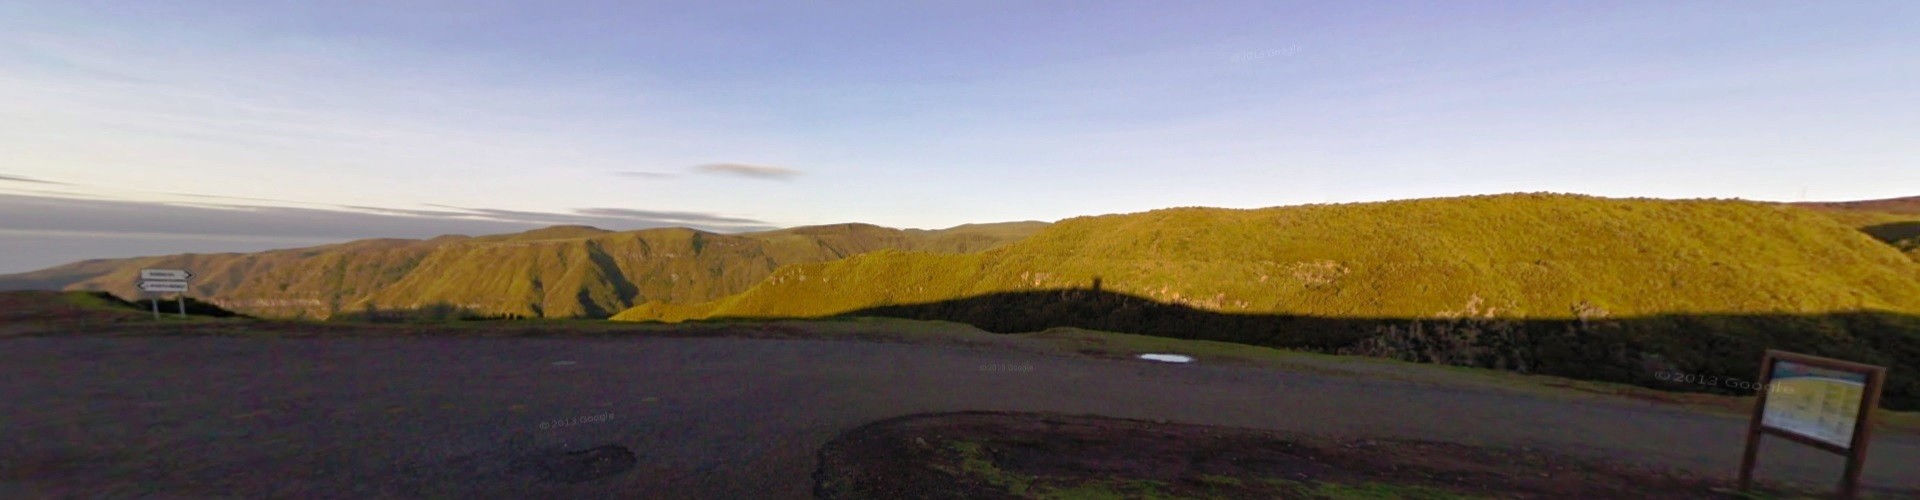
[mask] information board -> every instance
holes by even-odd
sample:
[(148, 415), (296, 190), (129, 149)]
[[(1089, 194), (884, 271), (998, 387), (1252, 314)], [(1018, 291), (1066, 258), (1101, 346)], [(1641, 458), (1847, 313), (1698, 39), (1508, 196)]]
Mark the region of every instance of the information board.
[(1762, 413), (1762, 424), (1770, 428), (1789, 432), (1844, 448), (1852, 447), (1856, 422), (1859, 418), (1868, 377), (1867, 373), (1818, 367), (1787, 360), (1776, 360), (1769, 378), (1771, 390)]
[(1855, 499), (1859, 492), (1859, 480), (1871, 439), (1872, 417), (1886, 379), (1886, 367), (1769, 349), (1761, 359), (1760, 386), (1750, 422), (1739, 474), (1739, 486), (1742, 491), (1750, 490), (1762, 435), (1773, 435), (1845, 456), (1846, 462), (1840, 484), (1840, 499)]

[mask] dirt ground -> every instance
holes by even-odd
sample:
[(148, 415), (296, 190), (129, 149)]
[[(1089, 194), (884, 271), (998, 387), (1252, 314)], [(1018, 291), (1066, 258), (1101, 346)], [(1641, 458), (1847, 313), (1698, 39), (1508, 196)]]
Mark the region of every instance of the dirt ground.
[[(1058, 357), (1003, 349), (884, 342), (630, 336), (622, 338), (359, 338), (81, 337), (0, 338), (0, 492), (1, 498), (814, 498), (821, 450), (850, 430), (899, 416), (962, 411), (994, 411), (1094, 415), (1297, 433), (1340, 442), (1444, 441), (1465, 446), (1540, 450), (1661, 465), (1726, 478), (1737, 460), (1744, 420), (1632, 402), (1544, 398), (1502, 390), (1448, 387), (1283, 369)], [(1892, 434), (1875, 440), (1865, 485), (1892, 498), (1914, 498), (1920, 442)], [(1838, 459), (1775, 439), (1763, 448), (1761, 477), (1825, 487), (1838, 477)], [(1083, 484), (1081, 498), (1142, 496), (1170, 488), (1184, 473), (1169, 473), (1134, 484)], [(975, 444), (941, 445), (968, 471), (989, 471), (1000, 445), (977, 439)], [(1404, 493), (1402, 486), (1361, 483), (1348, 489)], [(1348, 490), (1305, 481), (1296, 488), (1348, 495)], [(1112, 444), (1116, 457), (1129, 457), (1138, 443)], [(1175, 453), (1176, 465), (1208, 460)], [(1021, 477), (993, 475), (1011, 488)]]
[[(1079, 499), (1169, 496), (1381, 498), (1483, 494), (1513, 485), (1566, 494), (1567, 474), (1602, 474), (1577, 486), (1608, 498), (1607, 484), (1642, 484), (1604, 474), (1561, 455), (1656, 464), (1726, 481), (1738, 460), (1745, 416), (1595, 391), (1584, 382), (1555, 388), (1499, 374), (1093, 332), (1053, 331), (1027, 335), (995, 335), (946, 323), (870, 320), (659, 325), (577, 321), (540, 321), (385, 324), (278, 322), (200, 318), (153, 320), (145, 311), (119, 311), (82, 304), (54, 304), (0, 321), (0, 498), (814, 498), (822, 452), (903, 415), (982, 411), (1143, 419), (1129, 432), (1095, 432), (1057, 446), (1037, 433), (1026, 442), (928, 437), (933, 471), (983, 497), (1052, 492)], [(1862, 484), (1889, 498), (1920, 498), (1920, 437), (1877, 432)], [(1762, 447), (1760, 477), (1823, 493), (1839, 475), (1840, 459), (1775, 439)], [(1162, 421), (1225, 427), (1166, 441), (1214, 444), (1189, 450), (1107, 438), (1172, 433), (1140, 422)], [(1116, 482), (1050, 483), (1079, 469), (1138, 475)], [(1162, 364), (1133, 359), (1130, 351), (1192, 354), (1195, 364)], [(1711, 495), (1713, 484), (1674, 474), (1663, 476), (1687, 494)], [(1537, 479), (1488, 465), (1511, 462), (1549, 476)], [(1087, 447), (1120, 460), (1064, 459)], [(1165, 459), (1134, 464), (1142, 449)], [(1292, 466), (1308, 477), (1265, 473)], [(1365, 462), (1370, 454), (1398, 457), (1394, 462)], [(926, 488), (905, 499), (952, 491)], [(1395, 470), (1400, 476), (1341, 471)]]
[[(822, 449), (817, 495), (830, 499), (957, 498), (1471, 498), (1555, 499), (1564, 498), (1738, 498), (1723, 478), (1705, 478), (1681, 471), (1567, 456), (1536, 449), (1480, 447), (1429, 441), (1390, 439), (1338, 440), (1284, 432), (1042, 413), (964, 412), (896, 418), (854, 429)], [(1778, 486), (1767, 485), (1765, 497), (1782, 494)]]

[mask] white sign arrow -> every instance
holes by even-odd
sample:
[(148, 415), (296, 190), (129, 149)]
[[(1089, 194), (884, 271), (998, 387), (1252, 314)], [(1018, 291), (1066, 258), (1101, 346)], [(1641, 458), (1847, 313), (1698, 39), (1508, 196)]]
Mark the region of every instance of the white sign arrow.
[(188, 283), (184, 281), (142, 281), (138, 284), (141, 290), (147, 292), (178, 292), (183, 293), (188, 291)]
[(180, 269), (141, 269), (140, 280), (159, 280), (182, 281), (190, 279), (192, 275), (189, 271)]

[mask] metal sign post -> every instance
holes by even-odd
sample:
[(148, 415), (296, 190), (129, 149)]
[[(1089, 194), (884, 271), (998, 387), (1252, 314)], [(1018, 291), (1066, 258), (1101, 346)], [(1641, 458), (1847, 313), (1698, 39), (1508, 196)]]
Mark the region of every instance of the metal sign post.
[(1739, 489), (1744, 492), (1750, 488), (1761, 436), (1768, 434), (1848, 457), (1840, 486), (1841, 499), (1857, 498), (1861, 474), (1871, 434), (1872, 412), (1878, 405), (1886, 373), (1886, 368), (1840, 360), (1768, 349), (1762, 360), (1759, 392), (1751, 418), (1739, 475)]

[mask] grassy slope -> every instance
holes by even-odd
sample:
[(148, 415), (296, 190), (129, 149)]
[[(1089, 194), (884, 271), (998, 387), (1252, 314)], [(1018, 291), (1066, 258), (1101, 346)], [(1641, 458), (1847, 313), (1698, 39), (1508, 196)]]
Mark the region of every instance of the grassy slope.
[(961, 251), (983, 250), (1029, 234), (1045, 224), (1010, 224), (967, 226), (938, 231), (900, 230), (859, 224), (810, 227), (739, 235), (724, 235), (677, 228), (616, 232), (578, 226), (562, 226), (514, 234), (476, 237), (446, 236), (429, 240), (368, 240), (309, 248), (242, 254), (195, 254), (89, 261), (18, 275), (0, 277), (0, 288), (32, 288), (109, 291), (124, 296), (135, 296), (138, 270), (145, 267), (178, 267), (195, 271), (195, 294), (244, 313), (272, 316), (327, 316), (335, 311), (354, 312), (367, 307), (408, 308), (441, 303), (467, 307), (482, 314), (534, 316), (605, 316), (643, 300), (704, 301), (743, 291), (781, 265), (829, 260), (885, 248)]
[(13, 324), (52, 320), (89, 320), (102, 323), (145, 319), (149, 316), (135, 305), (127, 303), (111, 296), (77, 292), (16, 291), (0, 292), (0, 323)]
[(1509, 195), (1245, 210), (1186, 208), (1065, 220), (1025, 240), (984, 253), (952, 255), (881, 251), (844, 260), (786, 267), (743, 294), (696, 306), (647, 305), (618, 317), (638, 320), (717, 316), (818, 317), (879, 306), (935, 302), (991, 293), (1089, 286), (1099, 277), (1105, 290), (1216, 311), (1350, 317), (1420, 318), (1460, 311), (1475, 303), (1479, 314), (1524, 318), (1568, 318), (1579, 308), (1612, 315), (1764, 313), (1803, 314), (1858, 310), (1920, 312), (1920, 266), (1894, 249), (1815, 211), (1752, 202), (1623, 200), (1561, 195)]
[(445, 237), (426, 241), (385, 239), (367, 240), (308, 248), (251, 253), (189, 254), (92, 261), (35, 272), (28, 275), (64, 276), (59, 282), (42, 283), (40, 287), (68, 290), (104, 290), (123, 297), (136, 297), (139, 269), (151, 267), (191, 269), (195, 274), (193, 296), (207, 298), (225, 307), (249, 312), (278, 313), (325, 310), (329, 301), (350, 299), (394, 283), (437, 246), (466, 237)]
[(191, 301), (186, 302), (188, 316), (178, 316), (175, 302), (159, 303), (161, 312), (156, 323), (147, 302), (131, 303), (102, 292), (0, 291), (0, 337), (19, 335), (39, 335), (57, 332), (95, 332), (115, 326), (139, 325), (145, 327), (162, 325), (199, 324), (210, 322), (239, 322), (245, 319), (230, 319), (229, 312)]

